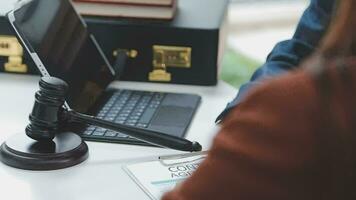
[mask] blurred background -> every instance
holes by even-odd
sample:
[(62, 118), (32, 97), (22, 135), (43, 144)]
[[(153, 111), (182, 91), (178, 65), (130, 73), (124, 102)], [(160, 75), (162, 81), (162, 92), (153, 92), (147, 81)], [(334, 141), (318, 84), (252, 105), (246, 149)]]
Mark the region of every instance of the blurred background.
[[(227, 45), (223, 62), (223, 66), (220, 74), (220, 78), (237, 88), (243, 83), (248, 81), (254, 71), (263, 64), (268, 54), (277, 42), (291, 38), (295, 30), (297, 24), (303, 12), (311, 0), (230, 0), (229, 12), (228, 16), (230, 25), (228, 34)], [(12, 3), (19, 0), (5, 0), (11, 3), (1, 4), (1, 10), (5, 11), (11, 9)], [(0, 14), (4, 16), (5, 12)]]
[(288, 39), (292, 37), (299, 19), (308, 5), (309, 0), (231, 0), (231, 4), (229, 10), (229, 31), (226, 50), (221, 74), (221, 78), (235, 87), (239, 87), (243, 83), (248, 81), (255, 69), (263, 64), (268, 54), (277, 42)]

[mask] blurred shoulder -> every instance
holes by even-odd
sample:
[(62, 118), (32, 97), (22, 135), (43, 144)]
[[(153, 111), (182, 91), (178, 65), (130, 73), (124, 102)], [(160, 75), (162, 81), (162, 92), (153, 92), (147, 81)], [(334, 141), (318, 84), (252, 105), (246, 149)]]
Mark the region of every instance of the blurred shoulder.
[(232, 152), (232, 155), (239, 155), (244, 154), (245, 157), (253, 158), (255, 163), (277, 169), (285, 170), (289, 171), (306, 165), (315, 158), (315, 148), (317, 141), (316, 130), (320, 125), (318, 99), (317, 89), (314, 81), (311, 75), (304, 70), (299, 70), (267, 81), (262, 85), (253, 89), (246, 97), (236, 109), (234, 109), (224, 122), (221, 131), (215, 139), (214, 143), (215, 147), (213, 152)]

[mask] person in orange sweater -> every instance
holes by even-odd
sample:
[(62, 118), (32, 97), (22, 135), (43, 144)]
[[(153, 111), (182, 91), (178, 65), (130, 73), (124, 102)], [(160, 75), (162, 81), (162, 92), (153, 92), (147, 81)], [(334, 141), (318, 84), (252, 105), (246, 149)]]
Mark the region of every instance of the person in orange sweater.
[(250, 200), (264, 199), (283, 200), (347, 200), (356, 199), (356, 11), (356, 0), (343, 0), (338, 2), (338, 8), (329, 31), (322, 41), (317, 52), (303, 64), (303, 68), (280, 77), (267, 81), (263, 85), (256, 88), (247, 95), (238, 107), (233, 110), (223, 122), (221, 130), (216, 137), (206, 159), (192, 176), (173, 190), (164, 195), (163, 200), (237, 200), (241, 199)]

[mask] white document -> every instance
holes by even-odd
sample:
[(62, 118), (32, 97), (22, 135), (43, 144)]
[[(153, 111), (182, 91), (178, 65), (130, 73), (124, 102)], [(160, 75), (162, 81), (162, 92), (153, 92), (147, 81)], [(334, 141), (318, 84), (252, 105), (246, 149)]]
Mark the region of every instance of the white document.
[(164, 193), (171, 190), (178, 184), (186, 179), (195, 171), (206, 156), (206, 152), (201, 152), (199, 153), (184, 154), (173, 156), (161, 157), (157, 160), (139, 163), (130, 164), (124, 167), (125, 170), (129, 175), (145, 192), (150, 198), (154, 200), (160, 200)]
[(14, 9), (14, 7), (15, 3), (19, 0), (0, 0), (0, 16), (3, 16), (8, 12), (13, 9)]

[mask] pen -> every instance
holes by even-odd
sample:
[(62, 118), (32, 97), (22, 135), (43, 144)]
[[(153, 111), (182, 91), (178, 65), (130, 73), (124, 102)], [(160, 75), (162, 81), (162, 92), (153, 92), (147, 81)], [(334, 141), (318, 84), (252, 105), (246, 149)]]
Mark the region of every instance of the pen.
[(208, 151), (200, 151), (202, 152), (197, 152), (181, 154), (173, 155), (161, 156), (158, 158), (162, 165), (166, 166), (170, 166), (180, 164), (191, 163), (199, 161), (204, 159), (207, 157)]
[(201, 151), (199, 152), (187, 153), (179, 154), (171, 155), (159, 156), (158, 159), (162, 160), (179, 159), (191, 157), (205, 155), (210, 151)]

